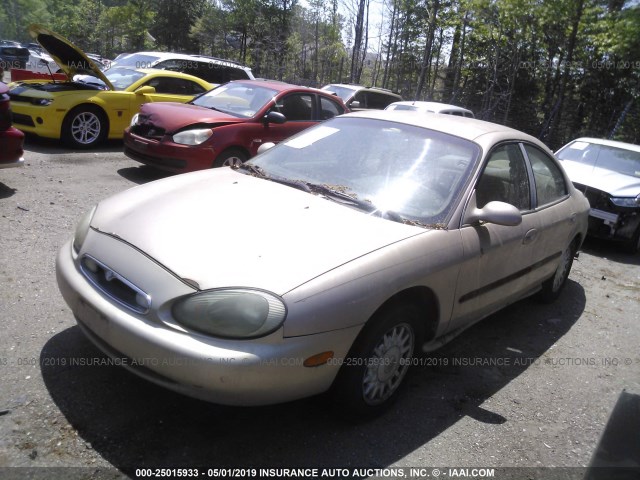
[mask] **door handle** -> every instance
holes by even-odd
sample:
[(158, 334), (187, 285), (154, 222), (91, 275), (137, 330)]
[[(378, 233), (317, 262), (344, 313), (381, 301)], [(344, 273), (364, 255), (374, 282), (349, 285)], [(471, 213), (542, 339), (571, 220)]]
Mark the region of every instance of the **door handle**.
[(529, 229), (531, 230), (527, 231), (523, 238), (523, 245), (526, 245), (531, 243), (536, 239), (538, 235), (538, 231), (535, 229)]

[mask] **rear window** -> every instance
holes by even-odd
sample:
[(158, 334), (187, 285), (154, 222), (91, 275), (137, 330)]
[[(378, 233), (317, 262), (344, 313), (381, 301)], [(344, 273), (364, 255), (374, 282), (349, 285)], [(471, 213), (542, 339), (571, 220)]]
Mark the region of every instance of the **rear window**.
[(7, 56), (25, 57), (29, 57), (29, 53), (28, 49), (24, 48), (16, 47), (0, 47), (0, 53)]

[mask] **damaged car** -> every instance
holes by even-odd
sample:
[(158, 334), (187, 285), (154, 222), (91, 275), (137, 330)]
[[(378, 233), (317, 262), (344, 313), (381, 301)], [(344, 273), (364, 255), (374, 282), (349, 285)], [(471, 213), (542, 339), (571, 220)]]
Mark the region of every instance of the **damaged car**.
[(625, 251), (636, 254), (640, 249), (640, 146), (622, 142), (592, 138), (579, 138), (562, 147), (556, 154), (576, 188), (584, 193), (591, 205), (589, 217), (589, 234), (596, 237), (614, 241), (620, 244)]
[(346, 107), (338, 97), (320, 90), (274, 81), (245, 80), (228, 82), (186, 104), (147, 104), (142, 107), (140, 113), (134, 116), (124, 136), (125, 154), (133, 160), (161, 169), (176, 173), (240, 164), (256, 154), (260, 146), (267, 143), (276, 143), (318, 123), (346, 112)]
[(552, 153), (536, 138), (500, 125), (447, 115), (418, 115), (392, 111), (367, 111), (338, 116), (279, 143), (243, 164), (167, 177), (120, 193), (99, 203), (82, 217), (73, 236), (59, 251), (56, 265), (58, 286), (84, 334), (124, 367), (150, 381), (177, 392), (224, 405), (268, 405), (328, 392), (342, 411), (364, 416), (379, 414), (396, 399), (419, 353), (439, 348), (478, 321), (509, 304), (534, 294), (547, 303), (560, 297), (575, 257), (587, 231), (588, 202), (573, 186)]
[(103, 72), (97, 64), (66, 39), (38, 25), (32, 25), (29, 29), (30, 34), (47, 51), (68, 77), (66, 81), (40, 79), (20, 81), (10, 84), (10, 95), (14, 116), (14, 122), (21, 130), (44, 138), (61, 139), (69, 146), (75, 148), (93, 148), (105, 140), (122, 138), (124, 129), (128, 126), (132, 117), (143, 103), (165, 101), (186, 102), (211, 89), (212, 85), (202, 79), (181, 73), (164, 70), (146, 69), (116, 68)]

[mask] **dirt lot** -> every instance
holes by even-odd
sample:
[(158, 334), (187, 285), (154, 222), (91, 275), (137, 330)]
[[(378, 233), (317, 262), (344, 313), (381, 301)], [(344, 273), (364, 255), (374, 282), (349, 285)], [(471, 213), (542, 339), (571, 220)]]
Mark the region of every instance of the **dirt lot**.
[[(27, 145), (26, 164), (22, 169), (0, 170), (0, 286), (0, 372), (0, 478), (117, 478), (143, 467), (330, 468), (350, 469), (357, 468), (434, 467), (537, 467), (518, 478), (551, 478), (554, 472), (567, 471), (581, 479), (584, 469), (552, 470), (539, 467), (587, 467), (621, 392), (640, 395), (640, 256), (619, 255), (611, 245), (589, 241), (573, 269), (568, 286), (558, 302), (548, 307), (527, 299), (487, 319), (427, 359), (429, 364), (415, 369), (407, 393), (388, 414), (369, 423), (353, 425), (338, 419), (320, 397), (268, 408), (229, 408), (203, 403), (164, 390), (139, 379), (117, 367), (100, 365), (101, 355), (83, 336), (57, 290), (54, 268), (55, 253), (72, 234), (77, 218), (105, 196), (163, 176), (126, 158), (118, 141), (98, 151), (78, 153), (64, 150), (55, 143), (30, 141)], [(387, 477), (385, 471), (363, 473)], [(58, 470), (50, 467), (85, 467)]]

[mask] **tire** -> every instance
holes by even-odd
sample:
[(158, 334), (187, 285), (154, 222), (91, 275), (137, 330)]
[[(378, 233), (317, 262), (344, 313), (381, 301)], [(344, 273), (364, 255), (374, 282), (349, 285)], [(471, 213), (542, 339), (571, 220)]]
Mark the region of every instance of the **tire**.
[(63, 140), (69, 147), (76, 148), (86, 149), (95, 147), (104, 141), (108, 132), (108, 121), (103, 111), (97, 107), (89, 105), (83, 105), (73, 109), (68, 113), (63, 122), (61, 134)]
[(542, 289), (537, 295), (536, 299), (542, 303), (551, 303), (557, 300), (565, 286), (572, 267), (574, 257), (576, 253), (576, 243), (575, 239), (563, 252), (558, 266), (553, 276), (544, 282), (542, 284)]
[(622, 246), (624, 252), (632, 254), (637, 254), (640, 250), (640, 225), (639, 225), (630, 240), (624, 242)]
[(405, 378), (423, 338), (423, 331), (419, 310), (412, 305), (394, 304), (382, 310), (371, 319), (357, 338), (338, 374), (331, 391), (332, 399), (339, 412), (350, 420), (364, 420), (380, 414), (390, 407), (397, 398), (403, 387)]
[(221, 153), (215, 160), (213, 164), (213, 168), (228, 166), (238, 166), (248, 160), (248, 156), (242, 151), (238, 149), (234, 148), (229, 148)]

